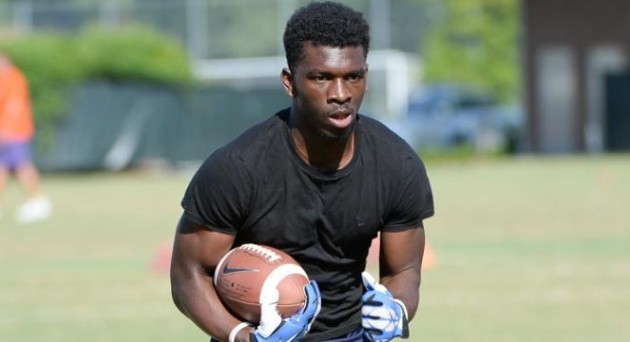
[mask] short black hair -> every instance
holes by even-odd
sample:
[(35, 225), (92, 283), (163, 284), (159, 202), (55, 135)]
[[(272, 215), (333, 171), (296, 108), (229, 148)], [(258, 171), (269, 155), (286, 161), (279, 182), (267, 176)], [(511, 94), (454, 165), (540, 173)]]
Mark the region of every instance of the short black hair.
[(285, 30), (283, 40), (288, 67), (292, 70), (303, 57), (303, 51), (304, 43), (311, 42), (318, 46), (343, 47), (352, 46), (350, 47), (362, 46), (366, 57), (368, 52), (370, 39), (369, 32), (369, 26), (362, 14), (342, 4), (329, 1), (323, 2), (313, 2), (297, 10), (288, 21)]

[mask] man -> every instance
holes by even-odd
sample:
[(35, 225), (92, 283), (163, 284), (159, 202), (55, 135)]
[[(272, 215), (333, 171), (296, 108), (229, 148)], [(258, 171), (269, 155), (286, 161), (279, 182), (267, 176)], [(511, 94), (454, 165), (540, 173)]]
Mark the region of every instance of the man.
[(11, 63), (8, 57), (0, 53), (0, 195), (4, 191), (10, 175), (13, 171), (26, 192), (26, 201), (18, 210), (16, 218), (21, 223), (29, 223), (46, 219), (51, 215), (52, 205), (41, 189), (39, 174), (31, 159), (30, 144), (34, 134), (34, 128), (27, 82), (20, 70)]
[[(343, 5), (329, 2), (315, 2), (296, 11), (287, 23), (284, 39), (288, 68), (282, 70), (281, 78), (285, 91), (291, 99), (291, 106), (250, 129), (230, 143), (214, 152), (199, 169), (189, 185), (182, 202), (184, 212), (178, 225), (174, 246), (171, 273), (173, 298), (178, 308), (208, 334), (221, 341), (389, 341), (395, 337), (408, 337), (407, 322), (413, 317), (418, 306), (421, 264), (425, 241), (423, 220), (433, 214), (433, 199), (428, 179), (421, 160), (405, 142), (377, 121), (357, 113), (367, 88), (369, 29), (362, 15)], [(244, 243), (256, 243), (276, 247), (292, 255), (303, 267), (313, 281), (306, 286), (307, 304), (303, 311), (273, 327), (263, 318), (258, 326), (241, 322), (223, 306), (212, 285), (212, 275), (220, 258), (232, 248)], [(380, 236), (380, 285), (364, 272), (370, 243), (376, 235)]]

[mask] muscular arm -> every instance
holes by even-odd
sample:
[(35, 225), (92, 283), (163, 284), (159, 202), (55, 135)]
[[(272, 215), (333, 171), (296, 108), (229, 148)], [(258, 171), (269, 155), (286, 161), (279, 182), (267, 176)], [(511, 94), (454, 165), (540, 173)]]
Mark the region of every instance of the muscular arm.
[(396, 232), (382, 232), (380, 237), (381, 241), (380, 248), (380, 283), (386, 286), (392, 293), (394, 297), (402, 301), (408, 310), (409, 320), (413, 318), (417, 310), (419, 299), (419, 290), (421, 278), (421, 268), (422, 258), (425, 246), (425, 235), (424, 228), (419, 228)]
[(174, 243), (171, 267), (171, 286), (173, 299), (178, 309), (205, 332), (222, 341), (227, 341), (230, 332), (240, 321), (228, 312), (218, 298), (213, 285), (213, 276), (214, 270), (220, 259), (231, 247), (234, 240), (232, 235), (215, 232), (209, 230), (182, 217), (178, 225)]

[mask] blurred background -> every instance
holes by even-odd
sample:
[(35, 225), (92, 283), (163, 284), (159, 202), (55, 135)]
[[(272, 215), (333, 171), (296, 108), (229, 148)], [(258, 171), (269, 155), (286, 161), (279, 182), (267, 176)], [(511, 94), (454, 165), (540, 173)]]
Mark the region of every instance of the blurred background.
[[(630, 69), (630, 0), (341, 0), (364, 14), (371, 26), (370, 87), (361, 111), (380, 120), (400, 135), (425, 159), (436, 197), (436, 217), (427, 221), (427, 235), (436, 259), (424, 272), (422, 306), (412, 328), (412, 341), (624, 341), (630, 339), (630, 330), (624, 322), (630, 310), (630, 239), (628, 205), (630, 201)], [(139, 341), (206, 340), (202, 333), (171, 304), (168, 274), (171, 238), (180, 213), (179, 202), (192, 173), (205, 157), (249, 127), (290, 104), (280, 87), (280, 72), (285, 63), (281, 37), (287, 18), (306, 0), (0, 0), (0, 47), (28, 77), (36, 121), (35, 160), (43, 175), (43, 185), (55, 205), (51, 220), (20, 227), (10, 216), (24, 197), (12, 182), (3, 197), (0, 224), (0, 340), (7, 341)]]
[[(295, 0), (239, 1), (177, 0), (50, 1), (0, 0), (1, 46), (27, 74), (31, 84), (38, 122), (38, 165), (45, 170), (57, 171), (70, 170), (123, 169), (148, 161), (165, 162), (172, 166), (199, 160), (234, 136), (243, 128), (268, 116), (289, 103), (279, 88), (279, 72), (285, 64), (282, 43), (284, 24), (293, 11), (308, 2)], [(362, 109), (364, 113), (382, 120), (418, 149), (467, 148), (484, 152), (514, 152), (525, 148), (521, 71), (522, 24), (519, 1), (454, 1), (445, 3), (434, 0), (362, 1), (346, 1), (365, 15), (372, 27), (372, 43), (370, 56), (370, 89)]]

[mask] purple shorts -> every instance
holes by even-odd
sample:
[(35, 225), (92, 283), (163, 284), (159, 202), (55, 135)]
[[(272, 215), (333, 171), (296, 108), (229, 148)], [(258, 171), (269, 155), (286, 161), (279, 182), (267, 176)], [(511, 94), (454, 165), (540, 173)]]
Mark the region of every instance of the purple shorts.
[(27, 163), (30, 162), (32, 157), (31, 153), (30, 142), (8, 142), (6, 143), (0, 144), (0, 167), (11, 169), (15, 169), (22, 166)]

